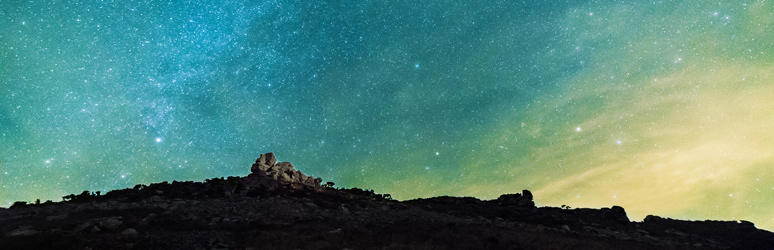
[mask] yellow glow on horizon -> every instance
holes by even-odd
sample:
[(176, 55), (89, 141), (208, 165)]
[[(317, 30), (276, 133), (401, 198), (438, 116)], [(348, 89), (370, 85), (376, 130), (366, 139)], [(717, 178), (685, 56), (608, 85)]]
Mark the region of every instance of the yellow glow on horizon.
[(614, 125), (620, 124), (619, 114), (629, 113), (636, 114), (622, 131), (636, 143), (622, 145), (623, 150), (607, 145), (595, 145), (588, 149), (591, 160), (602, 164), (588, 165), (578, 161), (569, 167), (571, 174), (538, 185), (535, 194), (540, 204), (557, 206), (563, 204), (579, 207), (605, 207), (620, 205), (627, 209), (631, 219), (638, 220), (649, 214), (682, 218), (731, 220), (736, 219), (754, 220), (762, 228), (774, 229), (774, 213), (764, 209), (774, 198), (771, 194), (762, 193), (761, 189), (770, 189), (774, 180), (769, 173), (774, 171), (774, 134), (769, 127), (774, 126), (774, 117), (770, 112), (774, 107), (774, 85), (773, 68), (744, 64), (736, 65), (730, 64), (712, 71), (698, 68), (688, 69), (653, 82), (647, 88), (651, 90), (666, 89), (676, 90), (661, 98), (638, 98), (634, 94), (622, 97), (623, 101), (613, 104), (620, 112), (607, 111), (604, 115), (588, 119), (582, 126), (595, 127), (599, 130), (615, 130)]

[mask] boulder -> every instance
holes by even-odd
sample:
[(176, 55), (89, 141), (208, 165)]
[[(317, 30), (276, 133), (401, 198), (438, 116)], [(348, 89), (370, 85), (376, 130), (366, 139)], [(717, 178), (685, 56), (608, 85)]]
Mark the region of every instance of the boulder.
[(522, 196), (518, 203), (518, 206), (523, 207), (535, 207), (535, 204), (533, 200), (533, 196), (531, 192), (530, 191), (525, 189), (525, 190), (522, 191)]
[(280, 163), (276, 163), (273, 167), (276, 171), (282, 172), (287, 171), (293, 171), (295, 170), (293, 165), (289, 162), (278, 162)]
[(260, 173), (264, 173), (269, 170), (269, 169), (275, 165), (276, 161), (275, 155), (271, 152), (264, 154), (260, 155), (260, 156), (252, 166), (251, 168), (251, 172), (259, 174)]
[(630, 221), (623, 207), (619, 206), (614, 206), (610, 208), (611, 209), (607, 212), (606, 217), (607, 217), (614, 220), (614, 221), (622, 223), (629, 223)]
[(310, 176), (306, 177), (302, 182), (302, 183), (306, 184), (304, 185), (315, 186), (314, 178), (313, 178)]
[(531, 192), (530, 191), (525, 189), (525, 190), (522, 191), (522, 195), (523, 199), (529, 200), (531, 201), (533, 200), (533, 196)]
[(139, 234), (135, 229), (131, 228), (127, 228), (121, 232), (121, 235), (125, 237), (134, 237), (139, 235)]
[(274, 179), (277, 180), (289, 182), (292, 182), (292, 177), (287, 174), (289, 173), (285, 172), (280, 172), (280, 174), (274, 176)]
[(116, 229), (121, 225), (124, 223), (120, 220), (118, 219), (121, 217), (109, 217), (111, 218), (106, 218), (100, 221), (99, 221), (98, 225), (103, 228), (112, 230)]

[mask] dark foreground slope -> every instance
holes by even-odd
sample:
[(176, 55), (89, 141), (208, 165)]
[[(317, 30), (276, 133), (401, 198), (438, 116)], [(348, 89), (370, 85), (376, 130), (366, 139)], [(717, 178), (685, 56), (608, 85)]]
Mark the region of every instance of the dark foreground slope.
[(359, 189), (335, 189), (294, 169), (290, 163), (277, 163), (272, 153), (261, 156), (252, 167), (249, 176), (212, 179), (202, 182), (180, 182), (139, 185), (132, 189), (118, 190), (102, 195), (85, 193), (65, 197), (66, 202), (29, 205), (18, 204), (9, 209), (0, 209), (0, 249), (410, 249), (774, 249), (774, 233), (756, 229), (752, 223), (715, 221), (689, 222), (649, 216), (644, 222), (629, 222), (623, 207), (596, 209), (568, 209), (534, 206), (530, 192), (504, 195), (495, 200), (484, 201), (467, 197), (440, 197), (399, 202), (382, 195)]

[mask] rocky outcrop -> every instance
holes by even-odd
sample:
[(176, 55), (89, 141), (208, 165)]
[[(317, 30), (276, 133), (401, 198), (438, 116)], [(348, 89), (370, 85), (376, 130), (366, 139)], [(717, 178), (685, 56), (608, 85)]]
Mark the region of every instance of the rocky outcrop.
[(610, 208), (604, 208), (600, 209), (604, 214), (605, 218), (622, 224), (629, 223), (630, 221), (623, 207), (619, 206), (613, 206)]
[(251, 172), (256, 174), (260, 173), (264, 173), (268, 171), (271, 167), (275, 165), (276, 161), (275, 155), (271, 152), (264, 154), (261, 155), (251, 167)]
[(247, 193), (258, 190), (263, 191), (272, 191), (287, 186), (294, 190), (303, 190), (320, 191), (323, 189), (321, 185), (322, 179), (308, 176), (302, 172), (295, 169), (293, 165), (289, 162), (277, 162), (275, 155), (270, 152), (261, 155), (251, 167), (251, 174), (242, 179), (242, 192)]
[(648, 231), (653, 236), (661, 238), (676, 237), (689, 237), (707, 240), (702, 246), (722, 246), (722, 243), (727, 243), (731, 242), (730, 246), (734, 249), (774, 249), (774, 234), (768, 231), (758, 230), (752, 222), (742, 220), (738, 221), (715, 221), (711, 220), (699, 221), (688, 221), (678, 220), (651, 215), (648, 215), (640, 225), (641, 229)]
[(535, 207), (535, 202), (534, 204), (532, 193), (528, 190), (523, 190), (521, 194), (506, 194), (502, 195), (494, 201), (499, 205), (504, 206), (508, 206), (529, 207), (527, 208)]

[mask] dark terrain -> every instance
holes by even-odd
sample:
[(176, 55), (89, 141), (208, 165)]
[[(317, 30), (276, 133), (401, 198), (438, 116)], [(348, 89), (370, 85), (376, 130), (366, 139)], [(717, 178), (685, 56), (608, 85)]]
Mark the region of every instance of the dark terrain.
[(30, 204), (19, 202), (9, 209), (0, 208), (0, 249), (360, 249), (774, 249), (774, 233), (757, 229), (752, 223), (744, 221), (685, 221), (649, 216), (642, 222), (630, 222), (623, 208), (581, 209), (535, 207), (531, 193), (525, 189), (521, 194), (505, 194), (494, 200), (484, 201), (469, 197), (438, 197), (405, 201), (397, 201), (369, 190), (334, 188), (332, 183), (321, 184), (322, 180), (305, 175), (286, 162), (277, 163), (272, 153), (266, 153), (257, 160), (248, 176), (210, 179), (203, 182), (179, 182), (138, 185), (131, 189), (116, 190), (103, 194), (86, 192), (62, 197), (67, 201)]

